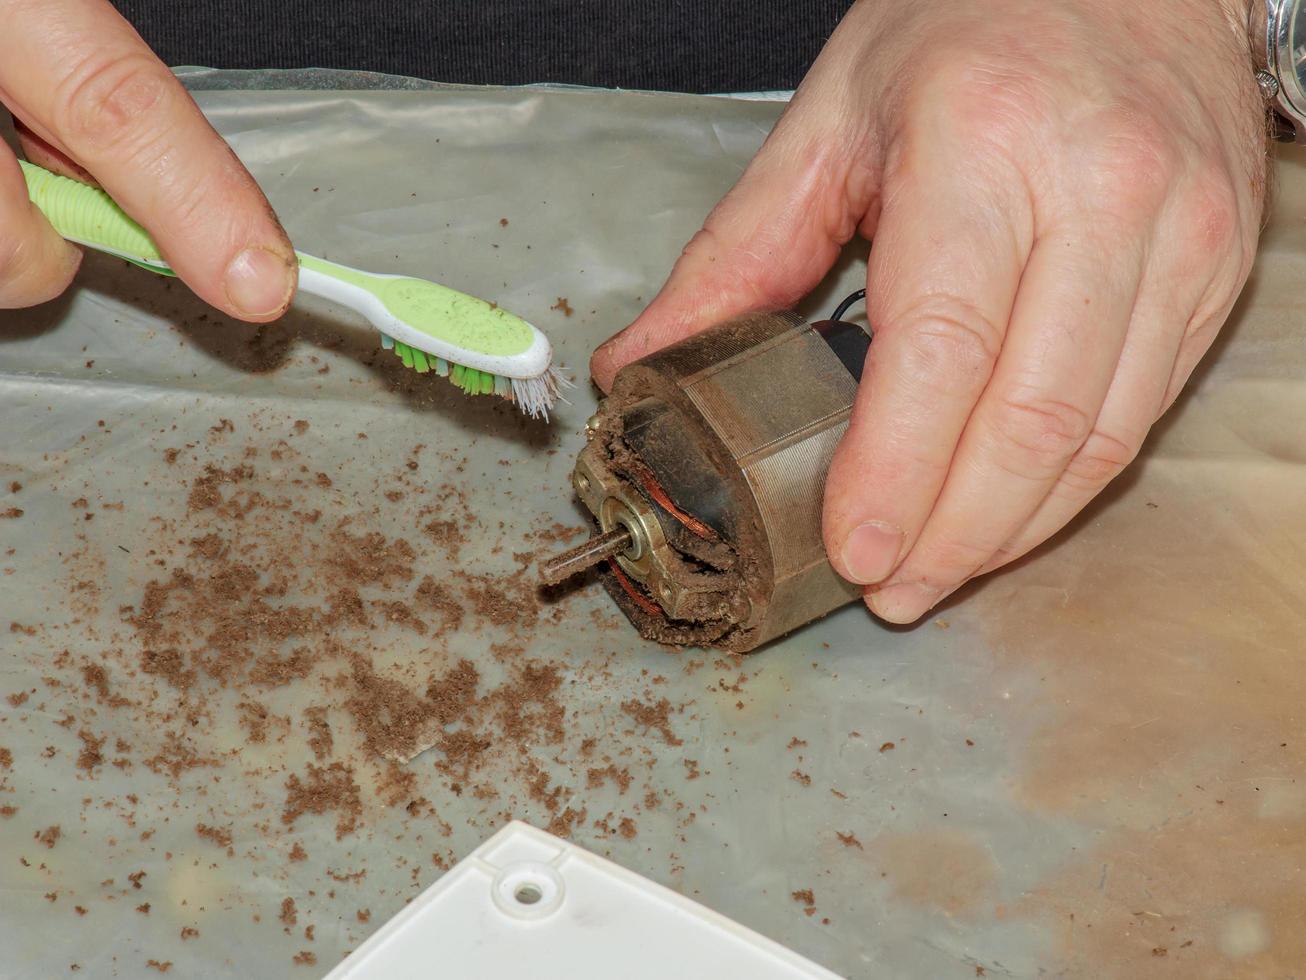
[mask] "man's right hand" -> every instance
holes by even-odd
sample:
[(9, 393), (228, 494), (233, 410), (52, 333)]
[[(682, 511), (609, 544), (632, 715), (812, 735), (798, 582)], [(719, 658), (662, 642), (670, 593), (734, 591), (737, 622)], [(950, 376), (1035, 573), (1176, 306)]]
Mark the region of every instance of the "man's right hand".
[[(74, 178), (98, 183), (153, 236), (166, 259), (200, 297), (231, 316), (250, 321), (272, 320), (285, 310), (296, 286), (297, 268), (292, 247), (263, 194), (175, 77), (154, 55), (126, 21), (104, 0), (0, 0), (0, 101), (14, 115), (23, 149), (31, 161)], [(53, 298), (67, 287), (80, 263), (80, 250), (62, 239), (29, 200), (17, 159), (0, 143), (0, 309), (30, 306)]]

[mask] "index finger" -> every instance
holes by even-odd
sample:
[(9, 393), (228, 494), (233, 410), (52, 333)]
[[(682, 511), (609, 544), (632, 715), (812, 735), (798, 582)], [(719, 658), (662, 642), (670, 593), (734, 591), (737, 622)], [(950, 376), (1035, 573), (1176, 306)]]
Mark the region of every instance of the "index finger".
[(104, 0), (0, 0), (5, 29), (0, 34), (0, 96), (33, 132), (86, 168), (126, 211), (150, 231), (167, 260), (194, 291), (211, 304), (242, 319), (265, 320), (280, 314), (288, 303), (295, 284), (296, 265), (293, 250), (262, 192), (220, 136), (215, 132), (178, 80), (154, 55), (125, 20)]

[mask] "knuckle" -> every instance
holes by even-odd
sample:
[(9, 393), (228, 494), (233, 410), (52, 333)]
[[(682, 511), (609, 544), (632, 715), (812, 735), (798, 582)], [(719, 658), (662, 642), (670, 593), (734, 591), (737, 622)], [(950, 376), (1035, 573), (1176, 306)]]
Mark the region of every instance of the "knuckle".
[(1093, 420), (1081, 409), (1070, 403), (1027, 392), (1008, 395), (1000, 399), (992, 416), (990, 425), (998, 441), (998, 458), (1009, 471), (1017, 475), (1044, 480), (1058, 473), (1082, 447), (1092, 430)]
[(1192, 244), (1204, 252), (1217, 254), (1227, 252), (1240, 243), (1240, 211), (1236, 191), (1228, 173), (1223, 167), (1211, 166), (1197, 173), (1192, 179), (1184, 201), (1183, 213), (1186, 223), (1186, 230)]
[(1141, 439), (1124, 439), (1096, 428), (1070, 461), (1063, 476), (1064, 481), (1078, 489), (1095, 492), (1122, 472), (1136, 457), (1141, 446)]
[(940, 52), (939, 58), (920, 74), (922, 79), (917, 94), (920, 123), (933, 127), (939, 125), (971, 145), (1017, 145), (1034, 121), (1046, 117), (1046, 86), (1032, 73), (1011, 63), (1010, 57), (991, 49), (991, 45), (984, 50), (957, 48)]
[(1102, 113), (1088, 129), (1094, 147), (1091, 158), (1095, 166), (1096, 182), (1107, 199), (1115, 202), (1123, 216), (1135, 209), (1156, 210), (1169, 192), (1180, 167), (1180, 158), (1171, 140), (1142, 114), (1118, 109)]
[(114, 57), (88, 60), (68, 74), (56, 95), (56, 126), (69, 143), (103, 151), (120, 149), (131, 145), (157, 129), (152, 120), (172, 100), (176, 83), (171, 73), (147, 52), (134, 52)]
[(912, 379), (927, 389), (940, 388), (953, 389), (959, 380), (971, 386), (981, 384), (988, 378), (1001, 346), (1004, 330), (970, 301), (948, 297), (933, 297), (887, 325), (902, 338), (902, 369)]

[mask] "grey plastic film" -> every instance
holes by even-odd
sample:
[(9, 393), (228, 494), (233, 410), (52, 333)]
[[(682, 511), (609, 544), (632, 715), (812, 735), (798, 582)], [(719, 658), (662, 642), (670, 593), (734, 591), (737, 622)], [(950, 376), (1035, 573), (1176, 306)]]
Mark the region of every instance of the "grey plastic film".
[[(0, 941), (5, 976), (148, 976), (150, 959), (183, 977), (318, 976), (511, 816), (568, 831), (571, 838), (850, 977), (1264, 976), (1296, 974), (1306, 960), (1300, 913), (1306, 863), (1303, 706), (1306, 701), (1306, 343), (1306, 178), (1296, 151), (1284, 152), (1275, 209), (1254, 279), (1213, 351), (1131, 469), (1047, 548), (959, 594), (914, 629), (883, 628), (854, 605), (739, 662), (642, 643), (595, 586), (549, 604), (515, 634), (492, 616), (493, 599), (532, 574), (526, 554), (562, 550), (558, 527), (585, 527), (568, 482), (595, 399), (584, 380), (589, 352), (643, 308), (708, 210), (738, 176), (780, 112), (778, 104), (631, 93), (513, 90), (225, 91), (209, 73), (198, 102), (258, 178), (299, 247), (367, 269), (429, 276), (500, 303), (544, 328), (578, 386), (549, 428), (406, 371), (343, 311), (308, 303), (263, 329), (223, 320), (175, 284), (91, 254), (69, 294), (36, 310), (0, 312), (0, 514), (0, 565), (0, 744), (13, 759), (1, 772)], [(231, 546), (256, 568), (273, 607), (314, 595), (314, 624), (331, 614), (322, 580), (339, 533), (408, 541), (411, 577), (362, 589), (367, 627), (340, 625), (338, 658), (274, 688), (217, 682), (201, 666), (189, 709), (166, 678), (167, 654), (140, 636), (149, 584), (194, 567), (193, 548)], [(467, 658), (488, 693), (529, 661), (554, 666), (564, 735), (512, 742), (489, 706), (480, 733), (502, 745), (465, 777), (438, 746), (394, 772), (373, 755), (349, 709), (351, 653), (413, 690)], [(357, 811), (284, 816), (294, 779), (335, 763), (352, 768)], [(461, 625), (423, 613), (421, 631), (382, 605), (428, 576), (456, 599)], [(865, 247), (854, 248), (803, 309), (819, 317), (863, 281)], [(192, 496), (207, 466), (253, 472), (223, 492), (227, 517)], [(232, 644), (211, 604), (182, 644)], [(622, 706), (665, 700), (665, 727)], [(453, 522), (457, 547), (426, 527)], [(328, 720), (334, 742), (324, 749), (314, 717)]]

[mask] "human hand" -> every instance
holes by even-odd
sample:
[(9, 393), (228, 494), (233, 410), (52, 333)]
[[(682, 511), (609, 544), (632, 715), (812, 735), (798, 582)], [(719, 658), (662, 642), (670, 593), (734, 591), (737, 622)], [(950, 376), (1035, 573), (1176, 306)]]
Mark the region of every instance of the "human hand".
[[(151, 233), (167, 261), (200, 297), (230, 315), (250, 321), (267, 321), (283, 313), (295, 288), (297, 267), (291, 246), (262, 192), (176, 79), (106, 0), (0, 0), (0, 102), (13, 113), (24, 151), (32, 162), (76, 178), (99, 183), (125, 210)], [(0, 142), (0, 309), (43, 303), (66, 289), (80, 263), (80, 250), (63, 240), (30, 202), (15, 156)]]
[(868, 315), (875, 334), (848, 430), (829, 471), (824, 504), (824, 544), (837, 571), (865, 588), (870, 609), (888, 622), (911, 623), (963, 583), (1019, 557), (1055, 533), (1135, 457), (1152, 424), (1170, 406), (1226, 318), (1251, 269), (1265, 191), (1265, 108), (1255, 88), (1240, 0), (943, 0), (935, 5), (859, 0), (839, 27), (755, 159), (687, 246), (657, 298), (634, 323), (595, 352), (590, 369), (604, 391), (621, 365), (736, 314), (791, 306), (821, 281), (853, 234), (874, 238), (867, 277)]

